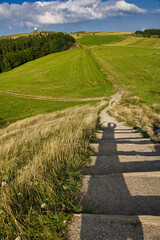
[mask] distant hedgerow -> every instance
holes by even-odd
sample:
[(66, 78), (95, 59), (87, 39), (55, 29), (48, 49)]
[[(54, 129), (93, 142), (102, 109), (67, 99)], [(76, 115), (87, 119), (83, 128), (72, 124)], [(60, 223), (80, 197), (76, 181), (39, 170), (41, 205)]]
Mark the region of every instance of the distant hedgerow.
[(152, 37), (152, 36), (156, 37), (160, 37), (160, 29), (146, 29), (143, 31), (137, 31), (135, 32), (136, 36), (147, 37)]

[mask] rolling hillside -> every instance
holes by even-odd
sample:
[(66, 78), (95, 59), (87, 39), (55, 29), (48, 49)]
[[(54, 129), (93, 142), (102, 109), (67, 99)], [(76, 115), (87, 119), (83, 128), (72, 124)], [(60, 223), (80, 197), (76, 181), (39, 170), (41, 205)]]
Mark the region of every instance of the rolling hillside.
[(107, 74), (111, 76), (118, 89), (121, 88), (131, 91), (132, 94), (140, 97), (142, 101), (150, 105), (154, 103), (160, 103), (160, 70), (159, 66), (160, 58), (160, 49), (133, 47), (135, 48), (124, 46), (97, 46), (91, 50), (94, 56)]
[[(160, 39), (150, 38), (137, 38), (139, 37), (127, 38), (126, 40), (105, 46), (94, 46), (99, 44), (104, 36), (104, 41), (111, 41), (121, 39), (122, 35), (118, 36), (112, 34), (103, 36), (97, 34), (88, 35), (80, 34), (84, 37), (77, 39), (83, 39), (86, 44), (90, 43), (94, 47), (89, 50), (90, 46), (86, 45), (85, 49), (74, 49), (59, 53), (52, 54), (27, 63), (8, 72), (0, 73), (0, 90), (24, 94), (28, 94), (36, 96), (44, 96), (48, 97), (78, 99), (83, 98), (109, 96), (113, 91), (113, 87), (110, 82), (117, 86), (118, 90), (121, 88), (125, 88), (131, 91), (132, 95), (140, 96), (142, 101), (150, 105), (160, 101), (159, 88), (159, 61), (160, 51), (158, 48), (160, 45)], [(11, 96), (2, 94), (0, 96), (1, 101), (0, 108), (1, 119), (0, 122), (2, 127), (8, 121), (10, 122), (37, 114), (50, 112), (63, 109), (81, 104), (85, 104), (85, 102), (67, 102), (51, 101), (36, 99), (26, 99), (22, 97)]]
[(28, 33), (24, 33), (9, 35), (2, 36), (1, 35), (0, 40), (3, 39), (11, 39), (9, 38), (14, 39), (15, 39), (19, 37), (26, 37), (36, 35), (42, 34), (40, 35), (46, 35), (50, 33), (55, 33), (55, 31), (35, 31), (33, 32)]
[(133, 46), (140, 47), (145, 47), (149, 48), (147, 47), (156, 48), (160, 48), (160, 38), (152, 38), (136, 37), (131, 37), (129, 38), (128, 38), (122, 41), (117, 43), (113, 43), (112, 45), (117, 46), (128, 46), (135, 47)]
[(83, 45), (91, 46), (95, 45), (108, 44), (116, 42), (120, 42), (128, 37), (128, 35), (127, 34), (121, 35), (114, 35), (110, 34), (112, 35), (81, 35), (81, 37), (76, 39), (76, 41), (82, 44)]
[[(30, 96), (28, 97), (20, 95), (15, 96), (0, 94), (0, 128), (11, 122), (38, 114), (51, 112), (68, 108), (69, 107), (87, 103), (79, 98), (99, 97), (111, 95), (113, 89), (112, 84), (108, 81), (106, 77), (99, 69), (99, 68), (87, 50), (79, 49), (74, 49), (63, 52), (52, 54), (27, 63), (10, 71), (6, 72), (0, 74), (0, 90), (25, 94), (30, 94)], [(59, 99), (47, 99), (48, 97), (63, 98), (63, 101), (56, 101)], [(46, 97), (46, 99), (41, 99), (41, 96)], [(91, 103), (97, 102), (96, 99), (95, 101), (91, 101)], [(34, 95), (38, 99), (33, 99)], [(72, 101), (72, 99), (77, 99), (77, 101)], [(70, 101), (66, 101), (69, 97)]]
[[(117, 150), (118, 141), (112, 142), (110, 138), (110, 132), (114, 139), (117, 132), (117, 126), (121, 126), (106, 114), (108, 110), (103, 108), (107, 105), (106, 101), (99, 102), (103, 96), (108, 98), (115, 90), (119, 91), (123, 90), (127, 93), (120, 103), (121, 94), (118, 94), (117, 100), (112, 98), (108, 104), (111, 115), (118, 112), (122, 120), (133, 126), (140, 126), (143, 131), (153, 137), (156, 131), (160, 129), (159, 123), (160, 99), (160, 69), (159, 65), (160, 59), (159, 39), (147, 38), (131, 38), (126, 36), (109, 34), (107, 36), (96, 33), (96, 35), (91, 34), (78, 36), (77, 42), (81, 42), (82, 46), (77, 44), (77, 48), (58, 53), (54, 53), (22, 65), (7, 72), (0, 73), (0, 129), (0, 182), (0, 239), (5, 240), (54, 239), (59, 240), (66, 239), (66, 229), (71, 220), (73, 212), (80, 213), (84, 210), (77, 199), (80, 190), (83, 167), (89, 162), (91, 147), (88, 142), (94, 142), (96, 138), (96, 133), (99, 128), (99, 112), (103, 109), (101, 124), (105, 122), (104, 129), (108, 130), (104, 134), (101, 130), (98, 134), (103, 137), (101, 143), (110, 148), (108, 140), (111, 141), (111, 151)], [(122, 140), (120, 144), (123, 149), (118, 152), (130, 157), (141, 155), (146, 158), (144, 151), (138, 149), (142, 147), (137, 137), (131, 139), (138, 150), (131, 151), (131, 143), (125, 135), (130, 130), (126, 127), (118, 130), (118, 139)], [(132, 221), (133, 228), (137, 227), (136, 223)], [(109, 137), (106, 143), (104, 136)], [(148, 154), (153, 155), (150, 148)], [(114, 100), (119, 105), (113, 105)], [(86, 208), (85, 213), (91, 210)], [(128, 150), (123, 150), (126, 145)], [(123, 134), (122, 139), (119, 134)], [(131, 133), (135, 134), (132, 129)]]
[(106, 96), (112, 92), (112, 85), (106, 80), (106, 76), (102, 73), (100, 71), (98, 67), (88, 52), (88, 51), (81, 49), (76, 49), (58, 53), (52, 54), (30, 62), (25, 64), (10, 71), (0, 74), (0, 90), (10, 91), (45, 96), (61, 97), (72, 98), (82, 98), (102, 96)]

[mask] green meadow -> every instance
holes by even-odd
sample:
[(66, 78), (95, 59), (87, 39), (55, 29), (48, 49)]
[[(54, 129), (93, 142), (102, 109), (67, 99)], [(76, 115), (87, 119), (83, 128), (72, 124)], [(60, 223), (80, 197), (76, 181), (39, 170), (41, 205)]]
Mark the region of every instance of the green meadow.
[[(68, 51), (52, 54), (27, 63), (10, 71), (6, 72), (0, 74), (0, 90), (34, 95), (39, 96), (48, 96), (58, 98), (90, 98), (112, 95), (115, 85), (117, 90), (126, 89), (133, 95), (139, 96), (141, 101), (149, 105), (160, 102), (160, 70), (159, 66), (160, 58), (160, 39), (152, 38), (128, 37), (129, 34), (111, 35), (89, 35), (81, 35), (76, 41), (86, 45), (85, 49), (81, 48), (68, 50)], [(43, 113), (52, 112), (81, 104), (85, 104), (85, 102), (62, 102), (23, 98), (0, 94), (0, 118), (1, 123), (8, 121), (10, 122)], [(95, 48), (90, 48), (91, 44)]]
[[(81, 49), (74, 49), (63, 52), (52, 54), (27, 63), (10, 71), (6, 72), (0, 74), (0, 90), (43, 96), (48, 96), (60, 98), (82, 98), (107, 96), (111, 94), (113, 90), (112, 84), (107, 79), (105, 74), (100, 71), (98, 66), (87, 50)], [(43, 113), (53, 112), (75, 106), (80, 104), (84, 104), (89, 102), (76, 102), (72, 101), (68, 102), (62, 101), (52, 101), (42, 100), (23, 98), (0, 94), (0, 120), (2, 127), (6, 121), (10, 122)], [(93, 103), (98, 101), (90, 101)]]
[(156, 48), (137, 47), (119, 46), (97, 46), (91, 50), (94, 56), (107, 74), (111, 76), (114, 80), (114, 82), (117, 86), (118, 89), (124, 89), (130, 91), (134, 95), (139, 96), (141, 100), (145, 103), (149, 105), (160, 102), (160, 64), (159, 66), (160, 60), (160, 49)]
[(0, 74), (0, 90), (17, 92), (22, 93), (45, 96), (59, 97), (70, 98), (82, 98), (104, 96), (109, 95), (112, 91), (112, 85), (107, 81), (106, 77), (99, 69), (93, 58), (92, 58), (87, 50), (81, 49), (74, 49), (63, 52), (51, 54), (47, 56), (38, 59), (27, 63), (10, 71)]
[[(83, 167), (88, 163), (91, 154), (89, 144), (94, 140), (96, 131), (99, 126), (98, 122), (99, 112), (108, 104), (104, 101), (98, 104), (98, 100), (82, 101), (82, 98), (108, 97), (115, 91), (124, 90), (129, 93), (124, 101), (114, 110), (126, 118), (126, 122), (133, 126), (137, 124), (137, 120), (143, 123), (142, 128), (148, 126), (152, 133), (155, 127), (159, 126), (159, 117), (158, 112), (160, 100), (160, 39), (128, 37), (117, 35), (100, 36), (95, 35), (83, 36), (76, 40), (82, 44), (79, 48), (49, 55), (27, 63), (11, 70), (0, 74), (0, 90), (5, 91), (0, 93), (0, 169), (0, 187), (1, 191), (0, 200), (0, 239), (5, 240), (24, 239), (22, 240), (37, 239), (42, 240), (47, 239), (62, 240), (66, 239), (67, 226), (71, 221), (73, 212), (78, 213), (83, 211), (77, 198), (80, 192)], [(72, 101), (52, 101), (47, 97), (72, 99)], [(18, 96), (7, 95), (6, 91), (16, 93)], [(38, 99), (31, 99), (36, 95)]]
[(119, 42), (125, 39), (128, 35), (129, 34), (124, 35), (124, 34), (122, 35), (83, 35), (79, 38), (76, 39), (77, 42), (82, 44), (83, 45), (91, 45), (89, 46), (96, 45), (107, 44), (117, 42)]
[(150, 38), (144, 37), (146, 38), (142, 37), (132, 37), (128, 38), (120, 42), (114, 43), (111, 45), (116, 46), (128, 46), (135, 47), (133, 46), (139, 47), (160, 48), (160, 38)]
[(41, 114), (43, 114), (58, 111), (66, 109), (72, 107), (80, 105), (89, 104), (87, 103), (94, 104), (98, 102), (99, 101), (82, 102), (62, 101), (50, 101), (33, 99), (25, 98), (18, 97), (0, 94), (0, 128), (4, 126), (9, 123), (22, 119)]

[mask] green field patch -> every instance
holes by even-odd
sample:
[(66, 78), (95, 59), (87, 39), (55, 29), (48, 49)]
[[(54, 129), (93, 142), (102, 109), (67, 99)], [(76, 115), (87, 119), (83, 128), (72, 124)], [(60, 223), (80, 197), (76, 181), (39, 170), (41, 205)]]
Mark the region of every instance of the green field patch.
[(0, 90), (16, 92), (36, 95), (57, 97), (78, 98), (96, 97), (109, 95), (112, 91), (112, 87), (111, 83), (107, 81), (105, 74), (102, 73), (92, 57), (90, 55), (88, 51), (83, 49), (74, 49), (63, 52), (51, 54), (47, 56), (43, 57), (27, 63), (8, 72), (2, 73), (0, 75)]
[(120, 42), (116, 43), (112, 44), (114, 45), (119, 46), (129, 46), (144, 47), (159, 48), (160, 48), (160, 38), (153, 38), (137, 37), (130, 37), (132, 38), (128, 38)]
[(160, 92), (160, 70), (159, 66), (160, 58), (160, 49), (141, 48), (137, 48), (112, 46), (98, 46), (94, 48), (93, 47), (92, 52), (97, 60), (103, 67), (109, 75), (113, 76), (117, 85), (121, 87), (129, 90), (133, 93), (141, 98), (141, 100), (148, 104), (159, 103), (160, 101), (160, 95), (154, 92)]
[(83, 45), (90, 45), (90, 46), (103, 44), (107, 44), (121, 41), (125, 39), (127, 35), (103, 35), (105, 36), (97, 35), (85, 35), (75, 40), (77, 41), (77, 42), (82, 44)]
[(93, 104), (99, 101), (81, 102), (75, 102), (55, 101), (35, 100), (26, 98), (22, 98), (0, 94), (0, 127), (4, 127), (6, 125), (10, 123), (18, 120), (23, 119), (40, 114), (48, 113), (57, 111), (80, 105), (89, 104)]

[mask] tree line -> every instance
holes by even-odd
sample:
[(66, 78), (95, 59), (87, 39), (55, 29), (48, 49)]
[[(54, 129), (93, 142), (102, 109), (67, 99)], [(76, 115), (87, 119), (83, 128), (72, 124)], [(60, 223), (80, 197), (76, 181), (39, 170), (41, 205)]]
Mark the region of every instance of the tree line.
[(147, 29), (143, 31), (139, 31), (139, 30), (135, 32), (136, 36), (149, 37), (153, 37), (151, 36), (158, 37), (160, 38), (160, 29)]
[(61, 32), (57, 32), (59, 33), (49, 33), (43, 36), (40, 32), (38, 35), (31, 35), (27, 37), (19, 37), (15, 39), (12, 38), (8, 39), (4, 39), (0, 40), (0, 72), (2, 72), (10, 70), (23, 64), (27, 62), (41, 57), (52, 53), (68, 50), (75, 42), (75, 39), (71, 36), (69, 34), (65, 34)]

